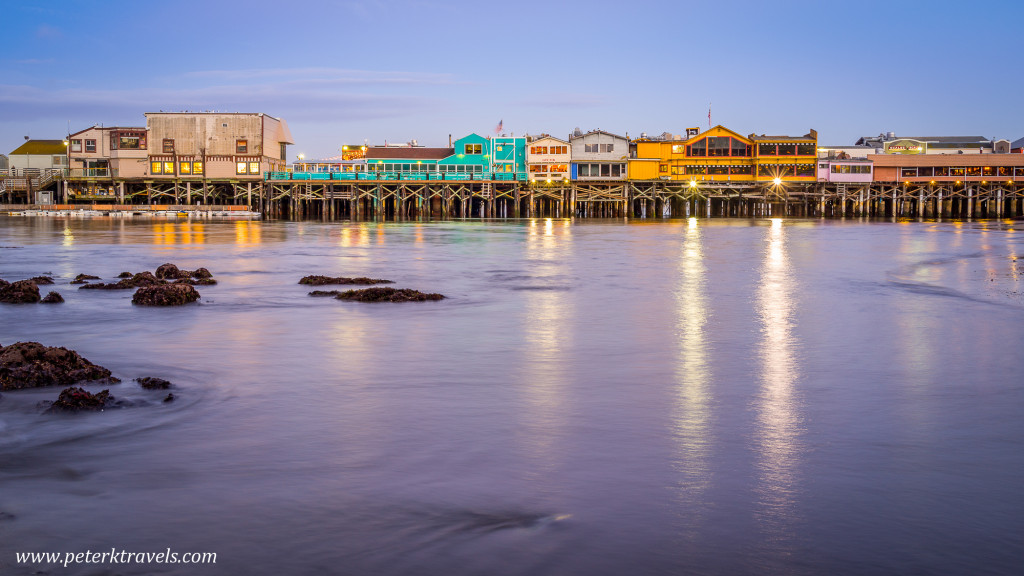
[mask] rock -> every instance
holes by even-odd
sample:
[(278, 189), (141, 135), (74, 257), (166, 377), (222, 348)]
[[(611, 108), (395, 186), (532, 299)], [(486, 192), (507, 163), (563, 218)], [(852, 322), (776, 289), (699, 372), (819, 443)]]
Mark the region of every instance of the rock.
[(397, 289), (385, 287), (377, 287), (358, 290), (351, 290), (338, 294), (336, 298), (342, 300), (350, 300), (364, 302), (401, 302), (442, 300), (444, 296), (436, 293), (426, 294), (415, 290), (407, 289)]
[(104, 390), (98, 393), (93, 394), (79, 387), (70, 387), (63, 390), (56, 401), (51, 404), (47, 412), (66, 411), (99, 411), (104, 409), (114, 398), (109, 394), (109, 390)]
[(16, 519), (17, 517), (11, 513), (0, 511), (0, 521), (12, 521)]
[(62, 347), (47, 347), (37, 342), (20, 342), (0, 348), (0, 390), (10, 390), (49, 386), (67, 386), (78, 382), (101, 380), (107, 383), (118, 383), (118, 379), (112, 376), (110, 371), (100, 366), (93, 364), (75, 352)]
[(161, 389), (167, 389), (171, 387), (171, 383), (169, 381), (155, 377), (141, 377), (135, 379), (143, 388), (152, 390)]
[(64, 303), (64, 299), (58, 292), (54, 291), (50, 291), (46, 296), (41, 299), (40, 303)]
[(10, 283), (2, 279), (0, 279), (0, 288), (7, 286), (9, 286)]
[(194, 302), (200, 298), (200, 294), (191, 285), (176, 283), (141, 287), (133, 294), (132, 303), (137, 305), (152, 306), (173, 306), (186, 304)]
[(130, 278), (134, 275), (130, 272), (126, 271), (121, 273), (116, 277), (121, 278)]
[(54, 280), (48, 276), (39, 276), (29, 279), (34, 282), (38, 285), (50, 285), (54, 284)]
[(373, 279), (365, 277), (358, 277), (354, 278), (346, 277), (332, 277), (317, 275), (302, 277), (298, 284), (318, 286), (335, 284), (348, 285), (361, 285), (384, 284), (394, 283), (393, 281), (382, 279)]
[(165, 263), (157, 268), (155, 274), (156, 278), (164, 280), (170, 279), (174, 280), (189, 276), (187, 274), (183, 274), (176, 265), (169, 263)]
[(194, 278), (201, 279), (207, 279), (212, 278), (212, 272), (211, 274), (207, 268), (201, 267), (196, 270), (191, 274)]
[(337, 297), (342, 291), (334, 290), (326, 291), (320, 290), (316, 290), (308, 293), (309, 296), (320, 297), (333, 296)]
[(35, 282), (28, 280), (23, 280), (0, 286), (0, 302), (7, 303), (38, 303), (40, 299), (39, 289)]
[(97, 280), (101, 279), (97, 276), (83, 274), (79, 274), (75, 279), (70, 282), (73, 284), (81, 284), (86, 283), (87, 280)]
[(162, 402), (167, 403), (171, 402), (175, 400), (173, 393), (169, 393), (164, 399)]

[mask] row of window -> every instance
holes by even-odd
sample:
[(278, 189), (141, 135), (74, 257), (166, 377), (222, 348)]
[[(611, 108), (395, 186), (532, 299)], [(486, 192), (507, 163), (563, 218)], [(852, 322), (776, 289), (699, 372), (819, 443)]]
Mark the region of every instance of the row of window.
[(568, 146), (530, 146), (530, 154), (536, 155), (555, 154), (568, 154)]
[[(722, 165), (720, 166), (673, 166), (671, 174), (676, 175), (753, 175), (753, 165)], [(661, 165), (661, 172), (667, 172), (667, 165)]]
[(812, 177), (816, 176), (815, 171), (815, 164), (802, 164), (790, 165), (768, 164), (758, 164), (757, 175), (760, 177)]
[[(177, 174), (186, 175), (201, 175), (204, 171), (204, 164), (200, 161), (183, 161), (178, 163), (178, 170)], [(166, 174), (171, 175), (175, 174), (175, 162), (169, 161), (151, 161), (150, 170), (151, 174)]]
[(1024, 167), (999, 166), (1001, 167), (931, 167), (901, 168), (900, 176), (905, 178), (916, 177), (930, 177), (934, 176), (941, 177), (1013, 177), (1024, 176)]
[(529, 172), (568, 172), (569, 168), (567, 164), (529, 164)]
[(812, 143), (758, 143), (758, 156), (816, 156), (816, 146)]
[(870, 174), (872, 171), (872, 165), (835, 165), (823, 164), (819, 166), (822, 168), (830, 167), (830, 172), (833, 174)]
[[(85, 147), (85, 152), (90, 153), (95, 153), (97, 150), (97, 141), (94, 139), (84, 139)], [(82, 152), (83, 148), (83, 140), (79, 139), (74, 139), (70, 141), (70, 148), (71, 152)]]
[[(728, 137), (707, 137), (685, 146), (685, 155), (693, 157), (721, 157), (725, 156), (744, 157), (750, 157), (752, 152), (750, 145), (737, 139)], [(684, 153), (684, 144), (672, 145), (672, 153), (677, 154)]]
[(626, 175), (626, 165), (617, 163), (610, 164), (608, 163), (581, 163), (577, 165), (577, 177), (621, 177)]
[[(162, 141), (162, 154), (175, 154), (175, 140), (170, 138), (164, 138)], [(248, 144), (246, 139), (238, 139), (236, 142), (236, 154), (248, 154)], [(145, 148), (145, 138), (143, 134), (142, 138), (143, 148)]]
[(146, 140), (146, 132), (140, 131), (133, 131), (129, 132), (111, 132), (110, 137), (110, 145), (111, 149), (146, 149), (147, 145)]
[(608, 153), (613, 152), (614, 148), (614, 143), (600, 143), (596, 144), (584, 144), (584, 153)]

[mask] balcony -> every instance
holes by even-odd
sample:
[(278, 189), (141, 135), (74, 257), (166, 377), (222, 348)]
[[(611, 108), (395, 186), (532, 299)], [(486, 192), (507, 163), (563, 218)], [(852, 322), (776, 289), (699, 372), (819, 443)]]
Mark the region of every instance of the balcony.
[(68, 178), (71, 179), (81, 178), (102, 179), (109, 179), (117, 177), (117, 170), (108, 168), (73, 168), (68, 170)]

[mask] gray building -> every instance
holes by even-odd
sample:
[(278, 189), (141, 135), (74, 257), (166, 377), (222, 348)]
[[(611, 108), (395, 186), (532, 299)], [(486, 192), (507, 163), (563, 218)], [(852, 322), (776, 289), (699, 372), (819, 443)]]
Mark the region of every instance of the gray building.
[(573, 180), (625, 180), (627, 176), (627, 162), (629, 155), (629, 142), (627, 138), (601, 130), (594, 130), (584, 134), (578, 130), (569, 138), (571, 155), (571, 176)]

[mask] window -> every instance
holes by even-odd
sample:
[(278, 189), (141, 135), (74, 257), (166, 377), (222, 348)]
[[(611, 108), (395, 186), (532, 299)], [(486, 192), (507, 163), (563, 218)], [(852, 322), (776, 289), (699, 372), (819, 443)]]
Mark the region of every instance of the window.
[(611, 177), (619, 177), (624, 170), (622, 170), (622, 165), (618, 164), (611, 164)]
[(982, 172), (981, 167), (967, 167), (967, 176), (976, 176), (974, 177), (982, 176)]
[(179, 162), (179, 173), (184, 175), (191, 174), (192, 170), (192, 162)]
[(152, 174), (162, 174), (162, 162), (152, 161), (150, 170)]
[(174, 154), (174, 140), (165, 138), (162, 142), (162, 153), (167, 154)]
[(243, 139), (238, 139), (240, 140), (236, 140), (236, 154), (247, 154), (248, 152), (247, 140)]
[(982, 176), (990, 177), (996, 175), (996, 170), (992, 167), (984, 167), (982, 170)]
[(743, 166), (731, 166), (729, 172), (732, 175), (753, 175), (753, 167), (749, 165), (745, 165)]
[(740, 156), (749, 157), (751, 154), (751, 146), (741, 141), (736, 139), (732, 139), (731, 150), (731, 156)]
[(90, 153), (95, 153), (97, 150), (96, 143), (96, 139), (85, 139), (85, 152)]
[(598, 144), (586, 144), (585, 143), (584, 148), (585, 153), (597, 153), (598, 151)]
[(531, 154), (548, 154), (548, 147), (544, 146), (535, 146), (531, 147)]
[(934, 167), (934, 176), (949, 176), (949, 167)]
[(702, 175), (706, 174), (706, 167), (702, 166), (688, 166), (686, 172), (690, 175)]
[(928, 177), (933, 176), (933, 168), (929, 167), (918, 167), (918, 177)]
[(1014, 170), (1014, 176), (1024, 176), (1024, 167), (1015, 167)]
[(815, 176), (815, 169), (814, 164), (798, 164), (796, 166), (795, 175), (798, 177), (810, 177)]
[(471, 154), (475, 154), (477, 155), (482, 154), (482, 144), (465, 144), (464, 147), (464, 153), (468, 155)]
[(65, 166), (67, 163), (67, 156), (63, 155), (53, 155), (51, 159), (52, 165), (61, 166)]
[(174, 163), (172, 162), (163, 162), (163, 173), (166, 174), (174, 174)]
[(110, 145), (111, 149), (146, 149), (146, 132), (112, 132), (110, 136)]
[(578, 164), (578, 177), (586, 177), (590, 175), (589, 170), (589, 164)]
[(248, 163), (244, 162), (236, 162), (236, 174), (243, 175), (248, 173)]
[(728, 166), (709, 166), (707, 170), (708, 174), (715, 175), (726, 175), (729, 173)]
[(797, 155), (804, 156), (812, 156), (816, 155), (815, 145), (811, 143), (798, 143), (797, 146)]
[(772, 143), (762, 143), (758, 145), (758, 156), (773, 156), (777, 154), (777, 148), (776, 144)]
[(965, 168), (961, 167), (956, 167), (958, 168), (950, 168), (949, 171), (949, 175), (952, 176), (965, 176)]
[(260, 169), (259, 162), (249, 162), (249, 174), (257, 175), (260, 174)]
[(568, 152), (567, 146), (553, 146), (549, 148), (551, 149), (551, 154), (567, 154)]
[(287, 160), (286, 159), (287, 144), (285, 143), (279, 143), (280, 148), (279, 153), (280, 151), (280, 159), (283, 161)]
[(199, 161), (192, 162), (192, 173), (198, 175), (203, 174), (204, 170), (204, 166), (203, 162)]
[(1008, 177), (1013, 176), (1013, 167), (1001, 166), (998, 169), (998, 175), (1001, 177)]
[(685, 146), (681, 144), (675, 144), (671, 146), (671, 153), (674, 154), (683, 154), (685, 151)]
[(81, 152), (82, 148), (82, 140), (78, 139), (73, 139), (75, 140), (71, 140), (70, 146), (71, 152)]
[(708, 156), (728, 156), (730, 152), (730, 144), (731, 138), (727, 137), (708, 137), (707, 140)]
[(783, 156), (791, 156), (796, 155), (796, 144), (778, 144), (778, 155)]
[(917, 177), (917, 168), (902, 168), (900, 174), (901, 178)]
[(599, 151), (603, 153), (610, 153), (612, 152), (614, 148), (614, 144), (599, 144)]
[(601, 164), (601, 176), (604, 177), (609, 177), (610, 175), (610, 165), (608, 164)]
[(693, 143), (690, 147), (690, 156), (699, 157), (707, 156), (707, 143), (705, 138)]

